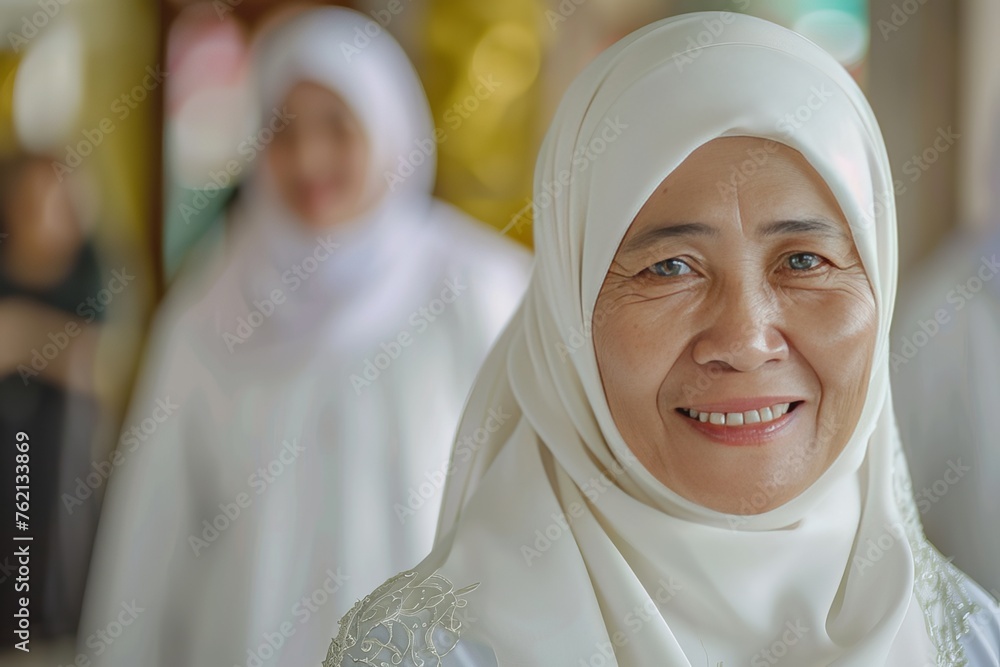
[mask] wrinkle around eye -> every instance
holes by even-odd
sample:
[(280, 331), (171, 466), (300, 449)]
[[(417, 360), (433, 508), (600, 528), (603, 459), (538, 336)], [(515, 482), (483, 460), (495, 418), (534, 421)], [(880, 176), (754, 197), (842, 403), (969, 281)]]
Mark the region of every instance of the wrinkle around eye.
[(830, 288), (832, 283), (857, 283), (863, 285), (870, 291), (871, 287), (868, 281), (867, 274), (859, 260), (850, 262), (847, 266), (840, 266), (834, 261), (822, 256), (817, 255), (823, 261), (819, 266), (806, 270), (795, 270), (786, 265), (783, 259), (782, 264), (776, 274), (782, 283), (793, 289), (797, 288), (804, 289)]
[(797, 287), (808, 288), (811, 284), (814, 286), (821, 281), (836, 280), (838, 277), (838, 268), (828, 262), (824, 262), (810, 269), (793, 269), (785, 265), (781, 266), (775, 273), (777, 281), (792, 287)]
[(651, 290), (633, 289), (624, 289), (616, 290), (612, 289), (602, 293), (597, 307), (604, 317), (614, 314), (625, 307), (643, 304), (648, 304), (676, 295), (672, 293), (655, 293)]
[(612, 312), (623, 306), (636, 304), (653, 302), (659, 299), (667, 298), (691, 291), (695, 273), (669, 278), (658, 276), (644, 270), (634, 275), (609, 271), (601, 290), (599, 300), (606, 312)]
[(800, 280), (783, 282), (775, 286), (776, 291), (791, 304), (798, 303), (803, 305), (808, 302), (820, 303), (832, 299), (838, 299), (844, 296), (873, 310), (877, 309), (874, 293), (864, 273), (849, 276), (828, 274), (811, 280)]

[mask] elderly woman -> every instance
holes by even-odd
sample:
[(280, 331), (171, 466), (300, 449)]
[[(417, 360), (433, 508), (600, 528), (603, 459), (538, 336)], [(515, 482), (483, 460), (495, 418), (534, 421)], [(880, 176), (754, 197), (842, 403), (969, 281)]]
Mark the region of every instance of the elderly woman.
[[(537, 265), (525, 301), (482, 370), (463, 418), (435, 548), (420, 565), (387, 581), (344, 617), (326, 665), (774, 665), (995, 665), (1000, 645), (996, 603), (936, 553), (923, 537), (894, 424), (888, 378), (888, 327), (896, 286), (896, 229), (886, 151), (871, 110), (850, 76), (820, 48), (785, 29), (754, 18), (713, 13), (688, 15), (647, 26), (616, 44), (589, 66), (567, 92), (541, 150), (535, 177)], [(540, 199), (547, 185), (559, 182), (554, 199)]]
[[(228, 219), (233, 241), (219, 261), (186, 279), (159, 317), (153, 340), (153, 357), (127, 420), (107, 495), (88, 593), (87, 613), (79, 633), (81, 654), (98, 665), (130, 667), (318, 664), (326, 654), (330, 628), (359, 596), (430, 551), (452, 438), (477, 369), (521, 297), (528, 275), (529, 254), (433, 198), (435, 127), (419, 79), (400, 47), (387, 33), (372, 39), (363, 52), (347, 60), (341, 48), (371, 21), (349, 9), (313, 9), (275, 28), (260, 48), (256, 64), (265, 129), (258, 135), (264, 148)], [(390, 178), (404, 159), (420, 163), (401, 178)], [(119, 636), (104, 631), (115, 618), (129, 626)]]

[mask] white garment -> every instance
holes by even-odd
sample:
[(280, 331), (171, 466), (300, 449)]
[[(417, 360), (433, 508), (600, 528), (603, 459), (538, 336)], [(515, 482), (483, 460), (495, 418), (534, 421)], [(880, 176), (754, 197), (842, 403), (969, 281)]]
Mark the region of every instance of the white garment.
[[(341, 665), (407, 661), (418, 664), (735, 666), (772, 664), (866, 666), (965, 665), (963, 640), (995, 654), (1000, 628), (995, 610), (982, 610), (972, 631), (963, 624), (982, 592), (936, 554), (921, 535), (890, 402), (888, 330), (896, 288), (897, 250), (891, 175), (880, 131), (868, 104), (850, 76), (823, 50), (792, 32), (760, 19), (724, 13), (696, 13), (654, 23), (619, 41), (588, 66), (565, 95), (541, 150), (535, 173), (536, 267), (524, 302), (484, 366), (463, 417), (435, 549), (416, 569), (393, 578), (345, 616), (326, 664)], [(611, 418), (589, 335), (590, 315), (613, 255), (634, 216), (663, 179), (698, 147), (720, 136), (751, 136), (779, 141), (799, 151), (826, 181), (849, 222), (878, 304), (879, 326), (867, 399), (857, 426), (841, 457), (802, 495), (765, 514), (735, 518), (700, 506), (667, 489), (634, 459)], [(476, 447), (462, 442), (478, 429), (493, 433)]]
[[(232, 244), (174, 289), (157, 318), (146, 368), (125, 427), (140, 426), (139, 439), (122, 441), (122, 463), (109, 484), (89, 587), (80, 650), (98, 665), (129, 667), (316, 665), (322, 660), (334, 621), (372, 586), (430, 551), (449, 451), (464, 401), (490, 345), (517, 305), (527, 281), (529, 254), (429, 195), (435, 167), (432, 155), (366, 219), (313, 236), (274, 197), (267, 172), (258, 171), (232, 211)], [(379, 136), (372, 163), (389, 166), (418, 139), (434, 135), (425, 98), (403, 52), (387, 33), (372, 41), (354, 64), (346, 62), (338, 46), (370, 21), (343, 8), (310, 11), (279, 30), (263, 53), (263, 99), (278, 57), (282, 86), (307, 78), (333, 87), (354, 110), (370, 136)], [(140, 610), (109, 646), (89, 636), (120, 616), (123, 602)], [(354, 76), (367, 76), (366, 85), (342, 83)], [(381, 167), (369, 177), (385, 184)]]
[(897, 416), (913, 479), (917, 503), (929, 539), (947, 556), (996, 596), (1000, 598), (1000, 435), (996, 422), (1000, 396), (1000, 232), (987, 239), (958, 239), (917, 267), (901, 289), (900, 307), (894, 321), (892, 371)]

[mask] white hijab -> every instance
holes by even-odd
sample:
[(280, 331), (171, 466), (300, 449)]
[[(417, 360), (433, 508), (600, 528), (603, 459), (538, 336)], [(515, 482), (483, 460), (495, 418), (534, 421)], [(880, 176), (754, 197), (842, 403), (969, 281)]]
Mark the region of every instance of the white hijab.
[[(799, 35), (763, 20), (725, 13), (694, 13), (654, 23), (619, 41), (588, 66), (566, 93), (542, 147), (535, 172), (535, 271), (525, 301), (481, 371), (463, 419), (433, 554), (412, 573), (385, 584), (391, 589), (437, 574), (460, 588), (452, 605), (462, 621), (445, 629), (463, 637), (457, 647), (490, 647), (500, 665), (770, 665), (772, 657), (790, 665), (913, 665), (962, 663), (962, 618), (973, 608), (959, 583), (962, 575), (945, 563), (923, 539), (895, 426), (888, 375), (888, 329), (896, 290), (897, 242), (890, 169), (879, 127), (859, 87), (831, 56)], [(860, 419), (842, 454), (808, 490), (773, 511), (747, 516), (726, 515), (695, 504), (667, 488), (636, 462), (610, 416), (589, 334), (594, 303), (617, 247), (636, 214), (661, 181), (700, 145), (722, 136), (750, 136), (778, 141), (800, 152), (829, 185), (848, 221), (878, 304), (879, 327), (867, 397)], [(374, 628), (371, 614), (383, 588), (345, 617), (330, 655), (366, 656), (378, 646), (360, 639)], [(498, 412), (509, 416), (496, 429)]]
[[(355, 48), (357, 30), (364, 34), (372, 22), (364, 15), (348, 9), (333, 7), (307, 11), (282, 23), (261, 38), (254, 51), (255, 79), (262, 129), (274, 119), (280, 133), (287, 115), (281, 103), (296, 83), (313, 82), (336, 92), (354, 113), (369, 144), (370, 156), (364, 198), (378, 201), (371, 211), (319, 234), (309, 231), (284, 204), (262, 152), (254, 159), (254, 169), (233, 212), (235, 268), (248, 303), (264, 298), (276, 287), (282, 287), (281, 274), (313, 253), (320, 235), (336, 248), (296, 290), (290, 290), (290, 305), (283, 307), (268, 332), (284, 341), (305, 323), (316, 323), (331, 312), (349, 310), (366, 325), (358, 328), (368, 334), (399, 310), (391, 305), (412, 302), (411, 279), (429, 235), (428, 218), (443, 214), (431, 196), (435, 178), (436, 146), (431, 112), (418, 75), (400, 45), (387, 34), (380, 34), (361, 49)], [(400, 160), (407, 162), (406, 178), (398, 178)], [(271, 338), (265, 333), (256, 343), (269, 343)]]

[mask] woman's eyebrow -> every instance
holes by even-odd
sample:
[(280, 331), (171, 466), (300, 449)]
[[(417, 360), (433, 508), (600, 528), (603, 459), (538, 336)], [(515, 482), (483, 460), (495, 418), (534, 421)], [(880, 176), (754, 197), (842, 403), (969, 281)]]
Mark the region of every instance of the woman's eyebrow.
[[(681, 222), (677, 223), (668, 223), (645, 231), (626, 241), (622, 248), (622, 252), (635, 252), (661, 241), (672, 238), (700, 236), (705, 237), (717, 236), (721, 233), (719, 229), (709, 224), (697, 222)], [(816, 217), (784, 220), (767, 223), (758, 228), (757, 235), (764, 238), (783, 235), (810, 233), (851, 242), (851, 237), (836, 223), (826, 218)]]
[(716, 236), (720, 233), (717, 228), (704, 223), (690, 222), (668, 224), (647, 230), (626, 241), (622, 249), (625, 252), (637, 251), (664, 239), (689, 236)]
[(841, 226), (826, 218), (804, 218), (802, 219), (783, 220), (764, 224), (758, 229), (757, 235), (764, 238), (774, 236), (791, 234), (812, 233), (847, 241), (851, 241), (850, 236), (843, 230)]

